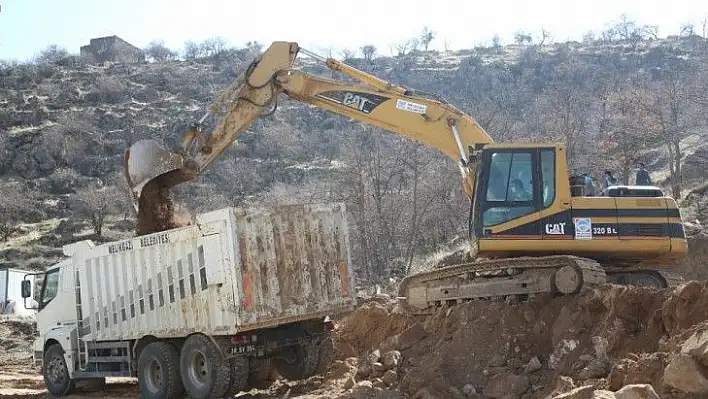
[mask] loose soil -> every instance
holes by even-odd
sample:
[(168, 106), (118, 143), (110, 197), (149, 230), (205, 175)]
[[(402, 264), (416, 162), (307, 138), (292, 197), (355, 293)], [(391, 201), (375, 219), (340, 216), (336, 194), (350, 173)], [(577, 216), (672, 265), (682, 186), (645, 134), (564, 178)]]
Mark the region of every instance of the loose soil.
[(159, 176), (146, 184), (141, 192), (138, 205), (138, 211), (136, 229), (136, 234), (139, 236), (163, 231), (179, 227), (187, 226), (188, 222), (185, 217), (180, 217), (175, 211), (175, 206), (169, 195), (169, 189), (178, 183), (171, 181), (173, 177), (169, 172), (167, 174)]

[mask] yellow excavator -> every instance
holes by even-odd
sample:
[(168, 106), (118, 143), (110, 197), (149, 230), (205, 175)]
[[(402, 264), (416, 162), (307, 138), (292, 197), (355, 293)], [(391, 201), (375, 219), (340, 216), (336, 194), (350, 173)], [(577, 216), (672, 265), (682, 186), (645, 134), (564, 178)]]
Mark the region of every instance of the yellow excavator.
[[(679, 284), (683, 279), (664, 270), (687, 253), (688, 246), (677, 202), (654, 187), (626, 186), (613, 187), (599, 196), (583, 196), (583, 176), (569, 176), (564, 146), (557, 144), (497, 144), (474, 119), (439, 97), (387, 82), (334, 59), (322, 57), (299, 47), (297, 43), (280, 41), (273, 44), (250, 64), (212, 105), (207, 113), (184, 134), (178, 148), (168, 151), (152, 140), (137, 141), (125, 154), (125, 174), (132, 191), (139, 221), (138, 235), (172, 227), (168, 192), (171, 187), (197, 178), (258, 118), (273, 111), (280, 94), (407, 137), (437, 149), (460, 164), (463, 190), (470, 200), (469, 239), (473, 261), (407, 276), (401, 283), (399, 295), (405, 308), (414, 313), (426, 313), (439, 307), (473, 299), (546, 293), (569, 295), (605, 282), (663, 287)], [(292, 66), (300, 52), (361, 83), (351, 84), (308, 74)], [(203, 133), (199, 125), (211, 114), (219, 121), (209, 135)]]

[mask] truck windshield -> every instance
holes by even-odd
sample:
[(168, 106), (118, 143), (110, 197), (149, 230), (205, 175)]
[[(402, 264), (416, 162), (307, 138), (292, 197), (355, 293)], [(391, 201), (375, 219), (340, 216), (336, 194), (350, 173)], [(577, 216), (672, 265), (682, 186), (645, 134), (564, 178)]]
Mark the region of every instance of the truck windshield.
[(44, 307), (55, 298), (58, 292), (59, 278), (59, 269), (52, 270), (54, 271), (47, 272), (43, 280), (42, 287), (39, 300), (38, 299), (40, 309)]

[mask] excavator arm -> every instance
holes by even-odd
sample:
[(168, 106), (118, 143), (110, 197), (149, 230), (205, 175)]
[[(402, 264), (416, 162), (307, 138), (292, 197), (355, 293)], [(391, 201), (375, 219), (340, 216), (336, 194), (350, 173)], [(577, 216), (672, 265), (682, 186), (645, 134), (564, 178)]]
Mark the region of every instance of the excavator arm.
[[(293, 99), (403, 135), (437, 149), (459, 163), (462, 176), (463, 189), (469, 198), (473, 196), (477, 152), (483, 145), (493, 143), (492, 139), (475, 120), (440, 98), (390, 83), (333, 59), (321, 57), (304, 49), (291, 42), (274, 42), (262, 55), (250, 64), (210, 107), (208, 112), (184, 134), (178, 148), (168, 152), (153, 140), (143, 140), (136, 143), (126, 152), (125, 163), (126, 177), (133, 193), (134, 203), (140, 219), (141, 208), (148, 203), (141, 200), (142, 192), (152, 185), (151, 192), (168, 189), (180, 183), (195, 179), (208, 167), (257, 119), (274, 110), (280, 93)], [(340, 72), (360, 83), (348, 83), (311, 75), (292, 68), (298, 53), (303, 53), (324, 63), (333, 71)], [(212, 114), (218, 121), (213, 131), (207, 135), (202, 133), (200, 123)]]

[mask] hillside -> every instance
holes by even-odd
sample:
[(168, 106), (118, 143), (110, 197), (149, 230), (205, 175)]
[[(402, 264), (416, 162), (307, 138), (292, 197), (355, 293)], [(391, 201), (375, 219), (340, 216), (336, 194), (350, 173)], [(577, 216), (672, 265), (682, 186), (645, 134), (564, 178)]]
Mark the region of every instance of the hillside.
[[(604, 169), (613, 169), (624, 182), (632, 181), (635, 162), (645, 161), (656, 183), (682, 201), (685, 217), (698, 232), (708, 220), (705, 181), (708, 151), (706, 125), (708, 42), (696, 35), (661, 39), (623, 40), (618, 38), (542, 45), (525, 43), (442, 53), (402, 49), (397, 57), (357, 57), (347, 52), (345, 62), (387, 80), (441, 96), (473, 116), (498, 141), (544, 141), (565, 143), (573, 173), (589, 172), (599, 180)], [(224, 49), (191, 59), (132, 64), (91, 65), (73, 56), (45, 57), (32, 64), (4, 63), (0, 69), (0, 188), (0, 263), (41, 269), (59, 257), (61, 245), (84, 236), (104, 241), (132, 235), (134, 220), (121, 170), (124, 150), (137, 139), (154, 138), (173, 144), (189, 123), (199, 119), (210, 102), (241, 72), (260, 49), (254, 48)], [(191, 213), (229, 205), (314, 201), (345, 201), (349, 207), (354, 257), (361, 278), (377, 282), (403, 274), (422, 256), (466, 235), (467, 201), (461, 193), (457, 165), (437, 151), (400, 137), (282, 97), (275, 113), (256, 122), (200, 180), (181, 186), (174, 200)], [(338, 77), (303, 55), (296, 66), (308, 72)]]

